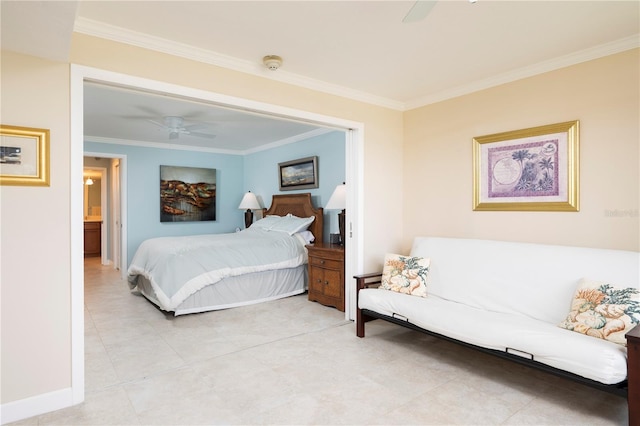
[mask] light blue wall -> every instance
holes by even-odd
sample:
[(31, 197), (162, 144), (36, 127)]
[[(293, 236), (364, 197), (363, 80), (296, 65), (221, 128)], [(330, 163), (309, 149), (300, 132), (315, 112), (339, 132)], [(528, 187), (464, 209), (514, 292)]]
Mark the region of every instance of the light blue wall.
[[(336, 186), (345, 181), (345, 133), (341, 131), (332, 131), (332, 132), (290, 144), (268, 150), (246, 155), (244, 164), (245, 172), (244, 191), (253, 191), (260, 199), (262, 206), (268, 208), (273, 194), (281, 194), (301, 192), (310, 192), (315, 206), (325, 207)], [(318, 176), (319, 188), (294, 191), (279, 191), (278, 163), (311, 156), (318, 156)], [(337, 211), (324, 211), (325, 228), (323, 239), (328, 242), (329, 233), (338, 233)]]
[[(129, 263), (141, 242), (151, 237), (233, 232), (238, 227), (244, 227), (243, 215), (237, 208), (241, 200), (243, 192), (243, 156), (223, 154), (109, 144), (85, 141), (84, 149), (89, 152), (112, 153), (127, 155), (127, 217), (128, 225), (127, 230), (128, 242), (127, 247)], [(216, 221), (160, 223), (160, 199), (159, 195), (160, 165), (212, 168), (216, 169), (217, 188), (216, 195), (217, 210)]]
[[(334, 131), (329, 133), (268, 150), (246, 155), (234, 155), (122, 145), (85, 141), (84, 148), (85, 152), (107, 153), (124, 155), (127, 159), (127, 206), (128, 264), (142, 241), (152, 237), (234, 232), (236, 228), (244, 228), (244, 216), (238, 207), (244, 193), (250, 190), (258, 196), (263, 207), (270, 207), (272, 195), (280, 193), (311, 192), (314, 205), (324, 207), (336, 186), (345, 180), (345, 133), (340, 131)], [(217, 172), (217, 204), (216, 221), (160, 223), (159, 181), (160, 165), (215, 168)], [(319, 188), (299, 191), (279, 191), (278, 178), (278, 163), (317, 155)], [(330, 233), (338, 233), (337, 211), (325, 211), (325, 234), (323, 238), (327, 242)]]

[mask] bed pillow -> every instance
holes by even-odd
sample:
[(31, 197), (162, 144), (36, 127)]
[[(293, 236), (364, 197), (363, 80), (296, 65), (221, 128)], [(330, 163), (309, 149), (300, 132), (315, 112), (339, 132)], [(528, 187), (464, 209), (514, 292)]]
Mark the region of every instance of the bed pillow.
[(313, 243), (315, 241), (315, 237), (311, 231), (306, 230), (293, 234), (297, 237), (306, 245)]
[(270, 228), (268, 229), (271, 231), (286, 232), (290, 235), (303, 231), (307, 230), (308, 226), (316, 219), (313, 216), (305, 218), (300, 218), (296, 216), (292, 215), (288, 215), (283, 217)]
[(267, 216), (263, 218), (258, 220), (251, 225), (251, 227), (256, 228), (260, 228), (265, 230), (269, 230), (283, 218), (281, 216), (273, 215), (267, 215)]
[(394, 254), (386, 254), (380, 288), (383, 289), (416, 296), (423, 297), (427, 297), (427, 286), (426, 281), (430, 266), (430, 258), (405, 256)]
[(636, 288), (628, 288), (616, 287), (608, 283), (582, 279), (579, 283), (573, 298), (570, 311), (565, 320), (559, 324), (560, 327), (594, 337), (605, 339), (618, 344), (626, 345), (625, 334), (633, 327), (640, 322), (640, 291)]

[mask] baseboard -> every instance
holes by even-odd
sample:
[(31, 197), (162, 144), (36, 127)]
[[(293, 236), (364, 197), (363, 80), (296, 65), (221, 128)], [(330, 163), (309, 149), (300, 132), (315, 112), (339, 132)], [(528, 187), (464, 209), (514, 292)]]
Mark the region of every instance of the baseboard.
[(0, 407), (0, 424), (6, 424), (60, 409), (69, 407), (73, 405), (73, 395), (72, 388), (63, 389), (3, 404)]

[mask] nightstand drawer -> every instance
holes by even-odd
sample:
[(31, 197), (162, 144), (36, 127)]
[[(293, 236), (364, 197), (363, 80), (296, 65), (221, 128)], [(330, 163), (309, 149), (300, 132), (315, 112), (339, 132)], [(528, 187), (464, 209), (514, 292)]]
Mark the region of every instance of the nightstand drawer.
[(337, 269), (341, 270), (343, 267), (343, 262), (340, 260), (335, 260), (316, 257), (314, 256), (309, 258), (310, 266), (316, 266), (331, 269)]

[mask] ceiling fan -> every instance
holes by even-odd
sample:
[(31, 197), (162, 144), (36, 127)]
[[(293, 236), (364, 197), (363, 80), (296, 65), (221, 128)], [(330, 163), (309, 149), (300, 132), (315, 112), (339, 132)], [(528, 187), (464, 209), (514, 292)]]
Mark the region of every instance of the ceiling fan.
[(164, 130), (167, 131), (171, 140), (178, 139), (181, 134), (212, 139), (216, 137), (215, 135), (193, 131), (195, 130), (204, 128), (206, 125), (202, 123), (189, 125), (185, 126), (185, 121), (183, 117), (175, 116), (164, 116), (162, 122), (148, 119), (148, 121), (158, 126)]
[[(436, 0), (416, 0), (409, 12), (405, 16), (402, 21), (404, 23), (411, 23), (420, 21), (427, 17), (430, 13), (438, 1)], [(467, 0), (472, 4), (477, 2), (477, 0)]]
[(405, 16), (402, 21), (404, 23), (408, 23), (417, 22), (427, 17), (430, 12), (437, 2), (437, 0), (417, 0), (409, 11)]

